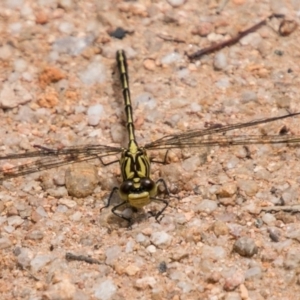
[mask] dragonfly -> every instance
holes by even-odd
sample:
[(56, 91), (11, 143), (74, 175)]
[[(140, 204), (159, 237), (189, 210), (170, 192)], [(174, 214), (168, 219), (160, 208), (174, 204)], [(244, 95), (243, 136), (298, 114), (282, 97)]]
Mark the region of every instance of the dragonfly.
[[(141, 147), (138, 144), (136, 139), (133, 113), (129, 85), (128, 65), (124, 50), (118, 50), (116, 54), (116, 60), (120, 77), (126, 118), (126, 124), (128, 139), (128, 148), (94, 144), (89, 144), (57, 149), (53, 149), (39, 145), (34, 145), (35, 150), (22, 153), (16, 153), (0, 156), (0, 160), (12, 160), (24, 158), (33, 158), (31, 162), (4, 169), (0, 173), (0, 182), (13, 178), (69, 164), (98, 159), (105, 166), (112, 163), (119, 162), (122, 179), (121, 185), (113, 188), (108, 198), (107, 203), (101, 210), (110, 206), (114, 195), (117, 193), (122, 202), (112, 207), (112, 213), (117, 216), (131, 223), (132, 219), (126, 216), (120, 212), (121, 207), (128, 206), (138, 210), (153, 202), (159, 202), (163, 207), (154, 215), (157, 222), (169, 204), (169, 201), (165, 198), (158, 197), (158, 189), (159, 185), (163, 185), (166, 196), (170, 196), (170, 192), (164, 179), (161, 178), (156, 181), (151, 179), (151, 160), (147, 153), (148, 150), (165, 150), (166, 154), (163, 163), (166, 163), (167, 152), (172, 149), (197, 148), (214, 146), (229, 147), (227, 146), (262, 144), (296, 144), (300, 142), (300, 136), (283, 134), (273, 135), (224, 135), (231, 131), (273, 122), (298, 116), (300, 112), (290, 113), (280, 116), (253, 120), (249, 122), (232, 124), (202, 129), (194, 129), (188, 130), (182, 133), (166, 135)], [(120, 159), (107, 163), (104, 161), (107, 157), (120, 155)]]

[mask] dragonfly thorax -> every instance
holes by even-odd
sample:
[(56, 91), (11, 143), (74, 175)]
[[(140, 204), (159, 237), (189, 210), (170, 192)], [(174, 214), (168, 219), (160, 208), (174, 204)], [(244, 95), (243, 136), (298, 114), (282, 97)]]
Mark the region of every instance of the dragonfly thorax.
[(121, 169), (123, 181), (119, 189), (119, 194), (122, 200), (128, 201), (131, 206), (138, 208), (140, 208), (150, 203), (151, 202), (150, 198), (156, 196), (157, 192), (157, 187), (154, 181), (150, 177), (150, 161), (144, 148), (139, 148), (135, 142), (136, 141), (130, 141), (128, 149), (124, 149), (120, 162)]

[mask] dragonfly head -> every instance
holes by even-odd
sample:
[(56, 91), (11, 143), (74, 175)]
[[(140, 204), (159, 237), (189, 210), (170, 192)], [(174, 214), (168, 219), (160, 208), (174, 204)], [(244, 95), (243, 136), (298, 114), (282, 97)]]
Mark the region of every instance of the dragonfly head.
[(151, 197), (156, 196), (157, 192), (157, 185), (153, 180), (148, 177), (144, 177), (140, 178), (136, 178), (130, 179), (125, 180), (121, 185), (119, 189), (119, 194), (122, 200), (127, 201), (132, 206), (136, 208), (141, 208), (147, 205), (151, 202)]

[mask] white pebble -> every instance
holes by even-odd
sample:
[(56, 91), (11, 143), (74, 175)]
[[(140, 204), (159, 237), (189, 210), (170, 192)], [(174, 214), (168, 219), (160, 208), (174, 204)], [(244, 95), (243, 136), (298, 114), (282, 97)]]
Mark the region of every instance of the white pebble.
[(72, 8), (73, 1), (71, 0), (59, 0), (58, 2), (60, 7), (65, 8), (63, 9), (68, 9)]
[(76, 201), (68, 199), (65, 199), (63, 198), (59, 200), (58, 203), (64, 205), (69, 208), (73, 208), (77, 206), (77, 205)]
[(150, 245), (145, 249), (150, 253), (155, 253), (156, 251), (156, 247), (154, 245)]
[(99, 104), (97, 104), (89, 107), (87, 112), (88, 122), (89, 125), (94, 126), (98, 125), (100, 121), (104, 111), (103, 108), (103, 106)]
[(245, 274), (245, 279), (249, 279), (254, 277), (258, 279), (260, 279), (262, 276), (262, 271), (260, 267), (256, 266), (256, 267), (251, 268), (246, 271)]
[(170, 244), (172, 240), (172, 237), (167, 233), (163, 231), (159, 232), (155, 232), (152, 234), (150, 239), (153, 244), (158, 247), (161, 246), (165, 246)]
[(12, 50), (13, 49), (9, 46), (7, 45), (3, 45), (5, 46), (0, 47), (0, 59), (5, 60), (9, 59), (13, 53)]
[(179, 79), (184, 79), (189, 77), (190, 73), (189, 69), (187, 68), (184, 68), (180, 69), (178, 72), (177, 70), (177, 75)]
[(121, 144), (123, 145), (124, 133), (124, 127), (119, 124), (113, 124), (110, 129), (111, 133), (112, 140), (114, 143)]
[(275, 216), (273, 214), (267, 213), (266, 214), (262, 216), (262, 219), (265, 224), (269, 225), (274, 224), (274, 223), (276, 220)]
[(20, 216), (10, 216), (12, 217), (8, 217), (7, 221), (9, 226), (17, 227), (21, 225), (24, 221)]
[(226, 55), (222, 52), (219, 52), (215, 55), (214, 60), (214, 66), (215, 70), (224, 70), (227, 66), (227, 59)]
[(87, 66), (85, 70), (81, 71), (79, 74), (79, 76), (81, 80), (84, 84), (91, 85), (98, 83), (103, 83), (106, 79), (106, 72), (105, 67), (101, 62), (95, 61), (94, 61)]
[(115, 285), (113, 281), (108, 279), (94, 286), (94, 292), (95, 290), (94, 296), (95, 294), (96, 299), (105, 300), (107, 300), (112, 299), (117, 290), (117, 286)]
[(248, 90), (249, 91), (244, 91), (242, 94), (241, 99), (242, 103), (255, 102), (259, 99), (258, 98), (256, 92)]
[(40, 206), (38, 208), (37, 206), (36, 212), (41, 216), (47, 218), (48, 216), (47, 212), (45, 211), (44, 207)]
[(132, 217), (133, 213), (133, 212), (132, 208), (128, 207), (129, 208), (125, 208), (122, 213), (122, 216), (125, 218), (130, 219)]
[(262, 41), (262, 39), (259, 33), (255, 32), (251, 33), (250, 33), (244, 37), (240, 40), (240, 44), (245, 46), (246, 45), (250, 45), (254, 48), (257, 49), (261, 43)]
[(141, 245), (145, 246), (149, 245), (149, 240), (144, 234), (140, 233), (138, 233), (136, 237), (136, 242), (141, 244)]
[(26, 61), (24, 59), (18, 58), (20, 59), (16, 59), (14, 62), (14, 68), (15, 72), (22, 72), (26, 70), (27, 69), (27, 65), (28, 65)]
[(58, 28), (60, 32), (67, 34), (71, 34), (72, 33), (74, 29), (74, 25), (71, 23), (67, 22), (63, 22), (61, 23), (60, 23)]
[(31, 269), (34, 272), (38, 272), (40, 270), (53, 259), (52, 255), (48, 255), (38, 254), (32, 259), (30, 263)]
[(33, 79), (33, 75), (31, 73), (27, 72), (23, 72), (22, 75), (22, 79), (26, 81), (31, 82)]
[(182, 59), (182, 58), (181, 54), (180, 54), (176, 52), (171, 52), (173, 53), (170, 53), (161, 58), (161, 63), (164, 65), (166, 65), (174, 63)]
[(106, 256), (106, 259), (105, 263), (109, 265), (115, 264), (114, 263), (119, 257), (121, 253), (121, 247), (117, 246), (114, 246), (107, 248), (105, 252)]
[(82, 217), (83, 214), (80, 212), (78, 211), (76, 212), (72, 215), (70, 216), (70, 220), (76, 222), (80, 221)]
[(152, 94), (147, 92), (145, 92), (137, 96), (134, 102), (139, 108), (141, 105), (144, 110), (148, 109), (152, 110), (152, 109), (156, 108), (157, 103)]
[(4, 230), (8, 233), (13, 233), (11, 232), (15, 231), (15, 227), (8, 225), (9, 226), (4, 226)]
[(134, 246), (135, 244), (133, 240), (129, 240), (126, 245), (125, 251), (126, 253), (130, 253), (133, 252)]
[(12, 108), (16, 107), (21, 104), (26, 104), (26, 103), (31, 101), (32, 100), (32, 96), (29, 91), (26, 90), (20, 83), (16, 82), (14, 83), (5, 83), (2, 87), (2, 89), (0, 95), (0, 106), (3, 108)]
[(223, 77), (225, 78), (222, 78), (215, 83), (216, 87), (221, 88), (221, 89), (224, 88), (225, 88), (225, 89), (230, 87), (231, 83), (230, 84), (230, 79), (227, 77)]
[(205, 199), (199, 204), (198, 204), (196, 208), (195, 207), (196, 212), (202, 212), (211, 213), (215, 210), (216, 210), (218, 206), (216, 201)]
[(173, 7), (178, 7), (182, 5), (187, 1), (185, 0), (167, 0), (169, 4)]
[(190, 106), (191, 111), (195, 113), (201, 112), (202, 110), (202, 106), (199, 104), (194, 102), (194, 104), (193, 102)]
[(24, 267), (28, 267), (30, 265), (30, 261), (31, 261), (33, 255), (32, 254), (31, 250), (27, 248), (20, 248), (20, 254), (17, 256), (17, 260), (20, 265)]
[(6, 238), (8, 237), (2, 237), (4, 238), (0, 238), (0, 249), (4, 249), (9, 247), (11, 246), (11, 242), (10, 239)]
[(22, 28), (23, 28), (22, 23), (18, 22), (14, 23), (11, 23), (9, 26), (9, 30), (11, 33), (15, 33), (16, 34), (20, 32)]

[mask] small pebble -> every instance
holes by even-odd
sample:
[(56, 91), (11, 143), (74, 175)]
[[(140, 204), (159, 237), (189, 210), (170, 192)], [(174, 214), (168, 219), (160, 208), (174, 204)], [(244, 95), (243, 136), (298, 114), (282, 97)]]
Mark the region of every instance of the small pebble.
[(129, 276), (133, 276), (137, 274), (139, 271), (140, 273), (140, 268), (138, 266), (131, 264), (125, 269), (125, 274), (127, 274)]
[(161, 58), (161, 64), (166, 65), (167, 65), (180, 61), (182, 58), (181, 54), (180, 54), (176, 52), (171, 52), (173, 53), (170, 53)]
[(83, 214), (80, 212), (79, 211), (75, 212), (72, 216), (71, 214), (70, 219), (71, 220), (75, 222), (77, 222), (81, 220)]
[(24, 221), (20, 216), (10, 216), (12, 217), (8, 217), (7, 221), (9, 226), (12, 226), (16, 228), (17, 227), (21, 225)]
[(167, 270), (167, 265), (165, 261), (161, 261), (163, 262), (160, 262), (158, 268), (160, 273), (165, 273)]
[(1, 238), (0, 239), (0, 249), (4, 249), (10, 247), (12, 245), (9, 239), (5, 237)]
[(65, 9), (71, 9), (74, 4), (75, 3), (71, 0), (59, 0), (57, 1), (59, 6), (60, 7), (61, 7)]
[(262, 218), (263, 222), (268, 225), (271, 225), (275, 223), (276, 219), (274, 215), (270, 213), (267, 213), (263, 215)]
[(214, 69), (218, 71), (223, 70), (227, 67), (227, 59), (226, 55), (222, 52), (219, 52), (215, 55), (213, 65), (214, 65)]
[(34, 240), (39, 240), (43, 239), (44, 235), (44, 233), (42, 231), (38, 230), (32, 230), (34, 231), (30, 231), (26, 236), (27, 239)]
[(33, 272), (37, 272), (41, 270), (47, 264), (53, 259), (53, 256), (51, 255), (45, 255), (39, 254), (35, 256), (30, 262), (31, 269)]
[(74, 29), (74, 25), (72, 23), (66, 22), (61, 22), (58, 27), (59, 31), (62, 33), (66, 34), (70, 34), (72, 33)]
[(245, 273), (245, 277), (246, 281), (247, 279), (251, 279), (256, 278), (261, 279), (262, 275), (262, 271), (260, 267), (256, 266), (256, 267), (251, 268), (246, 271)]
[(13, 108), (19, 106), (17, 105), (25, 104), (29, 102), (33, 99), (33, 97), (29, 91), (28, 92), (26, 88), (24, 88), (22, 84), (17, 82), (13, 83), (7, 83), (4, 83), (1, 89), (0, 96), (0, 107), (5, 108)]
[(146, 277), (145, 277), (136, 280), (135, 285), (138, 289), (144, 290), (150, 287), (150, 288), (154, 288), (157, 284), (157, 282), (155, 278), (150, 276)]
[(211, 33), (214, 28), (212, 23), (208, 22), (202, 22), (196, 26), (192, 31), (192, 34), (198, 35), (202, 37), (206, 37), (207, 35)]
[(219, 221), (215, 221), (213, 225), (213, 230), (216, 236), (219, 237), (217, 236), (227, 235), (229, 231), (229, 229), (225, 222)]
[(146, 70), (153, 71), (156, 69), (156, 65), (154, 60), (152, 59), (145, 59), (143, 63), (143, 65)]
[(234, 273), (225, 279), (225, 282), (223, 288), (227, 291), (231, 291), (235, 290), (238, 286), (244, 283), (245, 278), (242, 272), (240, 271), (235, 271)]
[(107, 280), (97, 284), (93, 287), (94, 291), (94, 297), (97, 299), (102, 300), (106, 300), (113, 299), (114, 294), (116, 293), (118, 288), (117, 287), (111, 279), (107, 279)]
[[(80, 54), (89, 46), (93, 43), (95, 37), (91, 36), (79, 37), (68, 36), (66, 37), (57, 39), (53, 44), (52, 49), (53, 51), (51, 55), (52, 56), (52, 60), (58, 60), (59, 58), (59, 54), (57, 53), (67, 53), (71, 55), (75, 55), (76, 56)], [(97, 70), (93, 70), (97, 67), (97, 63), (91, 63), (93, 64), (89, 65), (87, 71), (89, 71), (93, 72), (97, 74)], [(84, 78), (83, 82), (87, 84), (93, 84), (91, 83), (86, 83), (84, 80), (88, 81), (89, 82), (90, 77), (84, 73), (83, 74)], [(93, 78), (92, 82), (97, 80), (94, 75), (92, 78)], [(101, 67), (104, 71), (102, 64), (100, 64)]]
[(82, 82), (87, 85), (93, 85), (97, 83), (102, 83), (106, 81), (106, 71), (105, 67), (102, 63), (98, 61), (93, 61), (95, 62), (90, 63), (84, 70), (79, 73), (79, 76)]
[(224, 300), (239, 300), (248, 299), (246, 298), (241, 298), (240, 294), (236, 292), (228, 292), (225, 297)]
[(109, 33), (110, 36), (118, 39), (122, 39), (125, 38), (125, 37), (127, 33), (127, 31), (120, 27), (117, 28), (113, 31)]
[(116, 260), (117, 260), (120, 255), (121, 251), (121, 249), (118, 245), (107, 248), (105, 252), (106, 256), (106, 260), (105, 263), (109, 265), (113, 265)]
[(77, 204), (76, 201), (70, 200), (71, 199), (67, 199), (61, 198), (63, 199), (59, 199), (58, 203), (66, 206), (69, 208), (73, 208), (76, 207)]
[(218, 207), (218, 205), (216, 201), (209, 200), (205, 199), (207, 200), (200, 201), (202, 202), (195, 207), (195, 212), (202, 212), (211, 213), (217, 209)]
[(242, 180), (242, 179), (237, 181), (238, 183), (238, 185), (237, 185), (240, 190), (245, 192), (249, 197), (254, 197), (258, 190), (258, 186), (256, 182), (252, 180)]
[(223, 184), (220, 189), (217, 193), (219, 197), (231, 197), (236, 194), (237, 190), (237, 187), (235, 183), (233, 182), (228, 182), (224, 184)]
[(258, 253), (258, 249), (254, 242), (254, 240), (248, 237), (241, 237), (235, 242), (233, 246), (233, 250), (242, 256), (247, 257), (251, 257), (256, 254)]
[(170, 245), (170, 244), (172, 240), (172, 236), (163, 231), (159, 232), (155, 232), (151, 235), (150, 239), (153, 244), (158, 247), (164, 247)]
[(21, 247), (20, 252), (17, 257), (18, 262), (22, 267), (26, 267), (30, 266), (30, 263), (32, 259), (32, 255), (33, 255), (31, 250), (27, 248), (22, 248)]
[(243, 91), (243, 92), (241, 96), (241, 102), (245, 104), (245, 103), (252, 102), (257, 102), (258, 98), (256, 93), (253, 91), (247, 90), (249, 91)]
[(99, 180), (97, 167), (88, 163), (82, 162), (83, 163), (71, 165), (66, 171), (65, 179), (66, 183), (66, 187), (68, 191), (68, 194), (77, 198), (83, 198), (88, 196), (92, 194), (94, 190), (97, 186)]
[(178, 7), (183, 5), (187, 0), (167, 0), (168, 3), (173, 7)]

